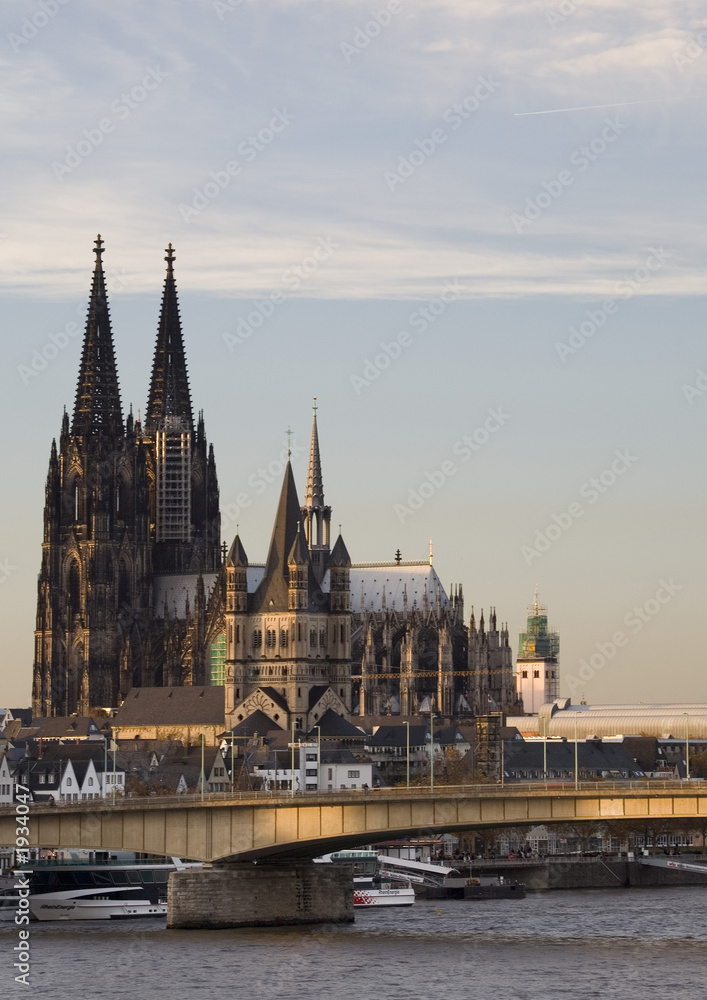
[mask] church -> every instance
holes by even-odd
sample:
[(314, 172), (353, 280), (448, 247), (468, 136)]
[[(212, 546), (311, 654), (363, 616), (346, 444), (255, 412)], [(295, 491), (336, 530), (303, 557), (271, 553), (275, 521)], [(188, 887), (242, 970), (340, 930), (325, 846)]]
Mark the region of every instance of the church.
[(361, 716), (435, 714), (444, 718), (520, 711), (507, 625), (498, 628), (495, 609), (466, 621), (461, 584), (446, 593), (429, 558), (404, 562), (398, 549), (392, 561), (353, 563), (342, 536), (331, 539), (331, 507), (325, 503), (316, 404), (314, 408), (307, 483), (300, 503), (292, 467), (287, 461), (266, 562), (251, 562), (245, 552), (255, 541), (236, 536), (229, 545), (220, 538), (219, 489), (213, 447), (207, 443), (203, 413), (194, 418), (174, 270), (175, 255), (170, 243), (145, 420), (123, 415), (103, 266), (103, 240), (95, 242), (95, 262), (73, 414), (63, 413), (59, 443), (52, 442), (46, 488), (42, 556), (38, 587), (33, 684), (34, 716), (86, 715), (118, 707), (133, 687), (223, 686), (227, 721), (232, 727), (261, 712), (275, 728), (311, 730), (329, 710), (352, 721)]

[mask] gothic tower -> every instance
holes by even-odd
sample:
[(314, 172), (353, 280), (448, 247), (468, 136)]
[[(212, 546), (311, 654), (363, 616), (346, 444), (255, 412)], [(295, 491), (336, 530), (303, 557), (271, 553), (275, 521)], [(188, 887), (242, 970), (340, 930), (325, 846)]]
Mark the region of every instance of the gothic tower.
[(36, 716), (86, 714), (95, 707), (116, 705), (129, 686), (140, 682), (141, 628), (147, 613), (147, 595), (144, 583), (149, 568), (146, 458), (139, 425), (130, 416), (124, 425), (102, 260), (103, 242), (99, 236), (94, 244), (96, 257), (72, 423), (64, 412), (58, 451), (53, 441), (46, 490), (42, 563), (39, 579), (33, 686), (33, 711)]
[(213, 447), (207, 446), (203, 416), (200, 411), (195, 429), (174, 272), (174, 251), (170, 243), (165, 258), (167, 265), (145, 424), (145, 439), (148, 456), (148, 477), (150, 492), (150, 525), (155, 573), (191, 573), (215, 571), (221, 565), (219, 496)]
[(306, 538), (315, 575), (318, 582), (322, 582), (327, 568), (330, 551), (330, 530), (331, 508), (325, 505), (317, 425), (316, 396), (314, 400), (312, 431), (308, 475), (305, 499), (305, 505), (301, 508)]

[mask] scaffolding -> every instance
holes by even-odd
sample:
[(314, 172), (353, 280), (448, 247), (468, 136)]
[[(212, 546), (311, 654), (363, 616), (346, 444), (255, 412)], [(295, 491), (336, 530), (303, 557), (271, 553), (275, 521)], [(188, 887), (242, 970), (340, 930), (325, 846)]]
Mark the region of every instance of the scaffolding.
[(176, 541), (189, 543), (191, 535), (191, 434), (187, 420), (177, 416), (166, 416), (161, 421), (156, 433), (156, 542)]

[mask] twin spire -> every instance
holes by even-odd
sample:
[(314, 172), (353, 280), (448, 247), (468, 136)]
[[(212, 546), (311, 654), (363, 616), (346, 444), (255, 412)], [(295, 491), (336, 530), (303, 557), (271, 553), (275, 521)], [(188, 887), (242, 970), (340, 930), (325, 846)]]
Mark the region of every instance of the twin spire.
[[(104, 247), (99, 233), (94, 248), (96, 259), (92, 282), (72, 426), (72, 435), (94, 442), (115, 445), (122, 436), (124, 428), (116, 362), (102, 259)], [(148, 432), (154, 431), (159, 420), (166, 416), (183, 417), (193, 431), (193, 418), (187, 369), (173, 266), (175, 256), (171, 242), (166, 251), (167, 266), (149, 394), (146, 424)]]

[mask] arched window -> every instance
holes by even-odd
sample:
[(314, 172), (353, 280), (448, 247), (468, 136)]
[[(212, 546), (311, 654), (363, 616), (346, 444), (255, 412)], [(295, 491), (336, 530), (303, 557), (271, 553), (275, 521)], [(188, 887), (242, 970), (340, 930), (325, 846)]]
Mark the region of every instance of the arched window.
[(275, 629), (268, 629), (266, 633), (266, 646), (269, 648), (274, 648), (277, 643), (277, 633)]
[(319, 644), (320, 648), (326, 648), (327, 642), (327, 637), (326, 630), (320, 630), (319, 637)]
[(288, 629), (281, 629), (280, 634), (280, 646), (286, 647), (288, 643)]
[(80, 576), (78, 564), (74, 561), (72, 561), (68, 576), (68, 586), (67, 590), (68, 600), (68, 608), (70, 616), (77, 615), (80, 611)]
[(309, 640), (310, 648), (315, 649), (317, 645), (317, 638), (316, 631), (313, 629), (310, 630)]
[(252, 637), (252, 643), (253, 649), (258, 649), (262, 647), (262, 629), (254, 629)]

